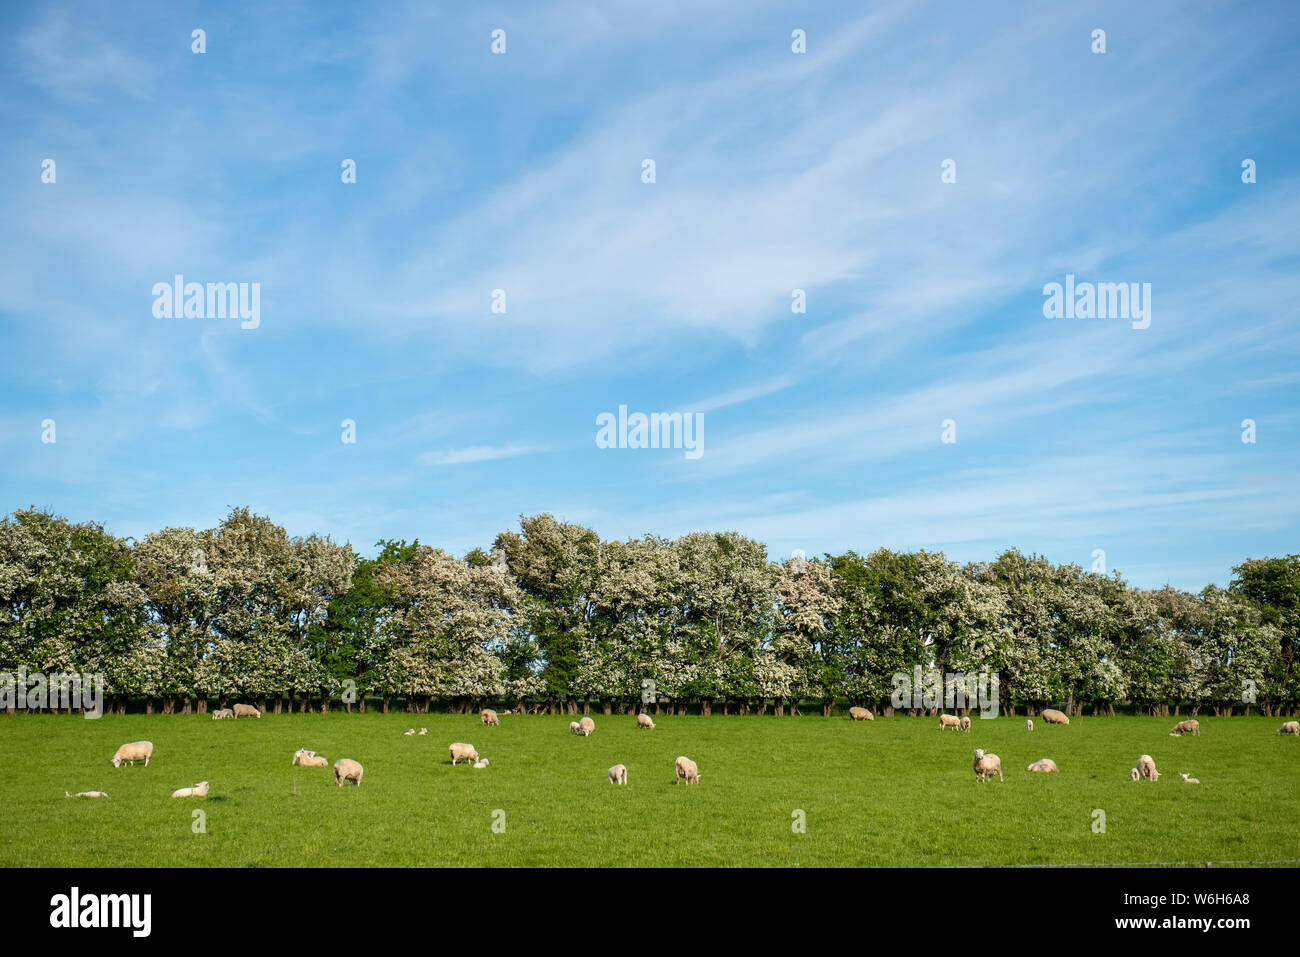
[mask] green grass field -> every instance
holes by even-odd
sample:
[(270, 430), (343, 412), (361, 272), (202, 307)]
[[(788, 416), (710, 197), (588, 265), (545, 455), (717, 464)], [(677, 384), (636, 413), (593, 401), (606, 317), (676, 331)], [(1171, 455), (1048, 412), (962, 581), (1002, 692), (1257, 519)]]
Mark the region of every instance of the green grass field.
[[(1080, 717), (1067, 727), (1024, 728), (1024, 718), (975, 719), (971, 733), (938, 730), (938, 719), (892, 718), (659, 717), (654, 731), (637, 731), (633, 716), (595, 717), (596, 731), (589, 739), (571, 735), (568, 716), (503, 716), (501, 727), (482, 727), (476, 716), (331, 713), (214, 721), (207, 716), (109, 715), (97, 720), (51, 715), (0, 716), (0, 866), (74, 866), (913, 866), (1272, 860), (1300, 858), (1300, 738), (1274, 735), (1281, 718), (1201, 718), (1201, 737), (1169, 738), (1174, 719)], [(290, 766), (299, 747), (364, 764), (364, 784), (335, 788), (330, 769)], [(109, 760), (119, 744), (139, 739), (156, 743), (151, 765), (113, 767)], [(979, 784), (969, 766), (975, 746), (1000, 755), (1006, 781)], [(484, 770), (450, 764), (447, 745), (469, 741), (492, 763)], [(695, 759), (702, 775), (699, 787), (674, 786), (673, 761), (680, 753)], [(1143, 752), (1153, 754), (1161, 780), (1132, 783), (1127, 773)], [(171, 790), (205, 780), (212, 784), (207, 799), (171, 799)], [(1055, 759), (1061, 774), (1028, 774), (1024, 766), (1043, 756)], [(605, 771), (616, 762), (629, 766), (628, 787), (608, 784)], [(109, 799), (65, 799), (64, 791), (107, 790)], [(193, 833), (192, 810), (206, 811), (206, 833)], [(1093, 833), (1094, 809), (1105, 811), (1105, 834)], [(797, 809), (806, 814), (806, 833), (793, 832)], [(402, 735), (413, 724), (430, 728), (427, 737)], [(504, 834), (492, 830), (496, 810), (504, 811)], [(1181, 783), (1179, 770), (1200, 778), (1200, 786)]]

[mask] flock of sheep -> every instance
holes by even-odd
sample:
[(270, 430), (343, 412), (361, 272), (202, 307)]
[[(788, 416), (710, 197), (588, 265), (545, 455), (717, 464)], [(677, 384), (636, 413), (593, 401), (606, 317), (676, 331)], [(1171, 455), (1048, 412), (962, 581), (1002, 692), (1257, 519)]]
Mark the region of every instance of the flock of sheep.
[[(147, 767), (155, 746), (149, 740), (126, 743), (118, 748), (111, 760), (114, 767), (142, 761)], [(995, 775), (1003, 782), (1000, 756), (976, 748), (972, 765), (977, 781), (985, 782)], [(487, 768), (490, 760), (480, 756), (472, 744), (456, 741), (448, 747), (452, 766), (464, 761), (478, 769)], [(364, 771), (363, 766), (353, 759), (341, 758), (333, 766), (334, 781), (340, 787), (350, 780), (360, 787)], [(701, 776), (695, 761), (680, 755), (674, 763), (675, 783), (698, 784)], [(1151, 756), (1143, 753), (1130, 771), (1130, 780), (1157, 781), (1160, 775)], [(304, 767), (329, 767), (328, 759), (308, 749), (300, 749), (293, 754), (292, 764)], [(233, 708), (214, 711), (213, 718), (261, 717), (261, 713), (251, 705), (235, 704)], [(940, 714), (940, 730), (971, 731), (970, 717)], [(208, 794), (209, 783), (205, 781), (173, 791), (172, 798), (203, 797)], [(1200, 736), (1199, 720), (1187, 719), (1178, 722), (1168, 734), (1176, 737), (1185, 734)], [(570, 732), (586, 737), (594, 732), (595, 724), (592, 718), (585, 716), (570, 724)], [(610, 784), (627, 785), (628, 767), (620, 763), (607, 769)], [(1043, 758), (1028, 765), (1028, 772), (1059, 773), (1059, 768), (1051, 758)], [(1040, 715), (1046, 723), (1069, 725), (1070, 718), (1059, 710), (1045, 709)], [(500, 720), (497, 711), (485, 709), (479, 713), (483, 726), (500, 726)], [(868, 708), (852, 707), (849, 712), (851, 720), (875, 720)], [(1300, 721), (1287, 721), (1275, 733), (1300, 736)], [(636, 716), (637, 729), (655, 729), (655, 724), (648, 714), (641, 713)], [(107, 792), (96, 790), (72, 794), (65, 792), (66, 797), (107, 798)], [(1198, 779), (1180, 771), (1184, 783), (1200, 783)], [(1026, 729), (1033, 731), (1033, 719), (1026, 719)], [(427, 735), (427, 728), (421, 728), (418, 735)], [(417, 735), (413, 727), (405, 735)]]

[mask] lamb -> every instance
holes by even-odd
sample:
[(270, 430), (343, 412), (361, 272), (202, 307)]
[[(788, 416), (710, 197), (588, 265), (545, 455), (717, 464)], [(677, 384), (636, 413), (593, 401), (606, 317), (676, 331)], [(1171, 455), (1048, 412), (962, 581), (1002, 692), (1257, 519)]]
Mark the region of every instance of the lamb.
[(589, 717), (585, 716), (579, 720), (579, 726), (581, 733), (585, 736), (589, 736), (594, 730), (594, 721)]
[(987, 753), (982, 749), (974, 749), (973, 769), (979, 781), (987, 781), (995, 773), (999, 776), (999, 781), (1003, 781), (999, 757), (995, 754)]
[(481, 713), (481, 721), (483, 725), (494, 725), (499, 726), (500, 722), (497, 712), (491, 709), (484, 709)]
[(572, 733), (577, 734), (581, 732), (581, 727), (578, 722), (574, 721), (569, 724), (569, 729)]
[(870, 710), (862, 707), (853, 706), (849, 710), (849, 715), (852, 720), (874, 720), (874, 716)]
[(293, 763), (304, 767), (328, 767), (329, 765), (327, 758), (318, 755), (312, 750), (301, 749), (294, 754)]
[(195, 797), (203, 797), (207, 796), (209, 789), (209, 783), (205, 781), (190, 787), (182, 788), (175, 790), (172, 794), (172, 798)]
[(1190, 777), (1187, 773), (1179, 773), (1184, 783), (1200, 783), (1198, 779)]
[(969, 716), (962, 716), (960, 722), (960, 730), (963, 732), (969, 732), (971, 727), (971, 721)]
[(233, 715), (235, 718), (251, 716), (261, 718), (261, 712), (256, 708), (250, 705), (242, 704), (235, 704), (233, 707)]
[(213, 719), (216, 720), (234, 717), (233, 711), (228, 708), (222, 708), (213, 712)]
[(1300, 736), (1300, 722), (1294, 721), (1287, 721), (1274, 733), (1278, 735), (1283, 735), (1283, 734)]
[(1044, 758), (1027, 766), (1027, 771), (1032, 772), (1059, 773), (1059, 768), (1051, 758)]
[(679, 756), (675, 762), (675, 784), (680, 783), (681, 780), (685, 779), (687, 784), (698, 784), (700, 776), (696, 763), (690, 759), (684, 756)]
[(363, 769), (362, 765), (354, 760), (344, 758), (337, 761), (332, 769), (337, 786), (342, 787), (345, 781), (350, 780), (354, 781), (358, 787), (362, 784)]
[(420, 736), (427, 735), (429, 729), (425, 728), (421, 728), (419, 732), (418, 733)]
[(77, 794), (73, 795), (65, 791), (65, 797), (90, 798), (97, 798), (101, 797), (106, 798), (110, 796), (105, 792), (96, 790), (97, 791), (78, 792)]
[(960, 730), (961, 721), (957, 716), (946, 714), (940, 714), (939, 718), (940, 722), (940, 729), (943, 730), (950, 727)]
[(297, 765), (301, 758), (313, 755), (315, 752), (305, 749), (300, 749), (295, 751), (290, 765)]
[(480, 769), (485, 768), (490, 764), (489, 760), (485, 758), (481, 758), (473, 763), (473, 768)]
[(1189, 733), (1195, 736), (1199, 736), (1199, 721), (1194, 719), (1180, 721), (1172, 730), (1171, 735), (1176, 736), (1180, 736), (1184, 733)]
[(452, 743), (449, 747), (449, 752), (453, 766), (461, 760), (474, 762), (478, 761), (480, 757), (472, 744), (462, 743)]
[(637, 715), (637, 725), (638, 729), (643, 728), (654, 729), (655, 725), (650, 716), (644, 713), (642, 713)]
[(618, 764), (608, 769), (608, 778), (612, 784), (623, 785), (627, 785), (627, 767), (622, 764)]
[(1054, 709), (1044, 709), (1041, 714), (1045, 722), (1049, 724), (1060, 724), (1069, 725), (1070, 721), (1069, 717), (1062, 712)]
[(1032, 719), (1026, 719), (1026, 727), (1028, 731), (1033, 731), (1033, 724)]
[(1140, 773), (1136, 767), (1133, 767), (1130, 772), (1130, 779), (1135, 782), (1139, 780), (1140, 776)]
[(119, 767), (124, 761), (133, 765), (137, 761), (144, 761), (146, 768), (152, 755), (154, 744), (149, 741), (138, 741), (122, 745), (113, 756), (112, 761), (114, 767)]
[(1153, 781), (1158, 780), (1159, 773), (1151, 756), (1147, 754), (1142, 754), (1138, 761), (1137, 768), (1141, 777), (1148, 780)]
[(412, 736), (416, 734), (415, 728), (411, 728), (407, 730), (409, 731), (403, 732), (404, 736)]

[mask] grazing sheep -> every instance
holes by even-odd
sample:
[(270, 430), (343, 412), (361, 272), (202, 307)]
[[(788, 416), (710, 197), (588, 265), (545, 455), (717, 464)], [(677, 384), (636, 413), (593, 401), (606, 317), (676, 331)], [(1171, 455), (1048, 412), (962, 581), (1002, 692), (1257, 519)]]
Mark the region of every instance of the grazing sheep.
[(1130, 779), (1135, 782), (1139, 780), (1140, 774), (1139, 770), (1135, 767), (1130, 770)]
[(643, 728), (653, 729), (655, 725), (650, 716), (644, 713), (642, 713), (637, 715), (637, 725), (638, 729)]
[(219, 709), (213, 712), (213, 719), (216, 720), (229, 718), (233, 718), (234, 714), (232, 710), (228, 708), (222, 708), (224, 709)]
[(95, 790), (97, 791), (78, 792), (77, 794), (73, 795), (65, 791), (65, 797), (90, 798), (110, 797), (106, 792)]
[(256, 708), (250, 705), (242, 704), (235, 704), (233, 707), (233, 715), (235, 718), (251, 716), (261, 718), (261, 712)]
[(675, 762), (675, 784), (680, 783), (681, 780), (685, 779), (688, 785), (693, 783), (698, 785), (700, 776), (696, 763), (690, 759), (684, 756), (679, 756)]
[(589, 736), (594, 730), (594, 721), (589, 717), (585, 716), (579, 720), (580, 731), (585, 736)]
[(874, 716), (870, 710), (862, 707), (853, 706), (849, 710), (849, 715), (852, 720), (874, 720)]
[(350, 780), (354, 781), (358, 787), (362, 784), (363, 769), (362, 765), (354, 760), (344, 758), (337, 761), (333, 767), (333, 773), (337, 786), (342, 787), (345, 781)]
[(1044, 758), (1027, 766), (1027, 771), (1034, 772), (1059, 773), (1059, 768), (1051, 758)]
[(961, 720), (956, 716), (942, 713), (939, 717), (941, 730), (951, 727), (960, 730)]
[(429, 729), (425, 728), (421, 728), (419, 732), (418, 733), (420, 736), (427, 735)]
[(483, 725), (494, 725), (499, 726), (500, 722), (497, 712), (491, 709), (484, 709), (481, 713), (481, 721)]
[(479, 756), (472, 744), (462, 743), (452, 743), (449, 747), (449, 752), (453, 765), (462, 760), (474, 762), (479, 760)]
[(1051, 724), (1059, 724), (1070, 725), (1070, 718), (1062, 712), (1054, 709), (1045, 709), (1041, 712), (1041, 716), (1046, 723)]
[(569, 726), (569, 729), (572, 733), (577, 734), (581, 732), (581, 727), (577, 721), (572, 721)]
[(1198, 779), (1190, 777), (1187, 773), (1179, 773), (1184, 783), (1200, 783)]
[(969, 716), (962, 716), (960, 720), (960, 730), (963, 732), (969, 732), (971, 727), (971, 721)]
[(1147, 754), (1142, 754), (1138, 761), (1137, 768), (1142, 778), (1152, 781), (1158, 780), (1159, 773), (1151, 756)]
[(143, 761), (147, 768), (153, 749), (153, 743), (149, 741), (138, 741), (122, 745), (112, 758), (112, 762), (115, 767), (119, 767), (121, 763), (127, 762), (133, 765), (137, 761)]
[(412, 736), (416, 734), (414, 727), (405, 732), (404, 731), (404, 736)]
[(618, 764), (609, 768), (608, 773), (609, 780), (612, 784), (623, 785), (627, 785), (627, 767), (622, 764)]
[(209, 783), (205, 781), (190, 787), (182, 788), (175, 790), (172, 794), (172, 798), (195, 797), (204, 797), (208, 794), (209, 788)]
[(1185, 733), (1189, 733), (1195, 736), (1199, 736), (1199, 721), (1195, 719), (1187, 719), (1179, 722), (1171, 731), (1171, 735), (1176, 736), (1180, 736)]
[(1032, 719), (1026, 719), (1026, 728), (1029, 732), (1033, 730), (1033, 724)]
[(481, 758), (473, 763), (472, 767), (479, 769), (485, 768), (490, 764), (489, 759), (485, 758)]
[(996, 772), (1000, 781), (1003, 781), (999, 757), (995, 754), (987, 753), (982, 749), (974, 749), (973, 769), (977, 776), (977, 780), (986, 781)]
[(1278, 736), (1283, 734), (1300, 736), (1300, 722), (1294, 721), (1287, 721), (1275, 732)]

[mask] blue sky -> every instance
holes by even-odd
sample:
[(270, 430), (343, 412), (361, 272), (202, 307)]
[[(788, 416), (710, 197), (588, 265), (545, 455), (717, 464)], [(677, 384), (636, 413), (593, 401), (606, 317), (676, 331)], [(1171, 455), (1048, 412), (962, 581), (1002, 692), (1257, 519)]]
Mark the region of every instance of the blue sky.
[[(1243, 558), (1299, 551), (1300, 211), (1300, 9), (1290, 2), (1238, 4), (677, 3), (370, 4), (5, 4), (0, 32), (0, 500), (5, 511), (33, 504), (131, 536), (169, 525), (210, 526), (244, 503), (302, 534), (321, 531), (370, 553), (379, 537), (417, 538), (461, 554), (537, 510), (595, 527), (605, 538), (734, 529), (766, 542), (772, 557), (883, 547), (941, 549), (957, 561), (991, 558), (1008, 546), (1090, 566), (1094, 548), (1138, 586), (1224, 584)], [(1080, 280), (1151, 283), (1152, 323), (1043, 317), (1043, 286), (1070, 273)], [(261, 323), (154, 318), (152, 287), (180, 273), (192, 282), (260, 282)], [(597, 448), (596, 416), (618, 410), (703, 412), (705, 451)], [(506, 54), (490, 52), (492, 30), (506, 30)], [(341, 183), (340, 163), (356, 160), (357, 183)], [(807, 314), (790, 311), (794, 288), (806, 290)], [(793, 29), (806, 30), (807, 54), (791, 52)], [(207, 53), (190, 52), (193, 29), (205, 29)], [(957, 442), (941, 443), (942, 420), (955, 419)], [(1093, 29), (1106, 30), (1106, 53), (1091, 53)], [(956, 160), (957, 182), (941, 183), (943, 160)], [(1256, 161), (1257, 183), (1241, 182), (1244, 158)], [(356, 444), (341, 442), (343, 419), (356, 421)], [(656, 183), (641, 182), (643, 159), (655, 159)], [(506, 290), (506, 314), (489, 309), (496, 288)], [(40, 181), (45, 158), (56, 160), (56, 183)], [(42, 420), (55, 420), (57, 441), (41, 442)], [(1245, 418), (1256, 421), (1256, 443), (1240, 441)]]

